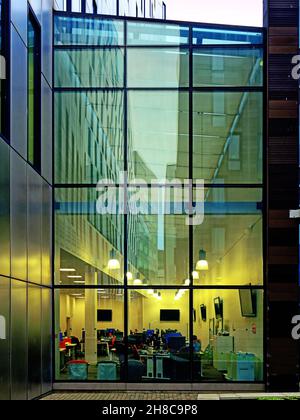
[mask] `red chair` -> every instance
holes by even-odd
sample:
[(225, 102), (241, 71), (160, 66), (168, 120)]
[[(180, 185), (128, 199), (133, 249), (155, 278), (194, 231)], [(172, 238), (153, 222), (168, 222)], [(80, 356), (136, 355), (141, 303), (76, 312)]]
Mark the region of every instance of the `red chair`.
[(116, 340), (116, 336), (113, 336), (111, 342), (109, 344), (109, 350), (111, 351), (114, 347)]

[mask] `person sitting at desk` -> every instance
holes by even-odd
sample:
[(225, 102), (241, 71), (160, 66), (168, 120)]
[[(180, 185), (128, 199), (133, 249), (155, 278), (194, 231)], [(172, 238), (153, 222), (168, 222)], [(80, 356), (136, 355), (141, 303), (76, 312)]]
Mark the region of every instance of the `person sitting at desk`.
[(201, 351), (201, 341), (199, 340), (198, 339), (196, 335), (194, 335), (193, 338), (193, 348), (194, 352), (200, 353)]

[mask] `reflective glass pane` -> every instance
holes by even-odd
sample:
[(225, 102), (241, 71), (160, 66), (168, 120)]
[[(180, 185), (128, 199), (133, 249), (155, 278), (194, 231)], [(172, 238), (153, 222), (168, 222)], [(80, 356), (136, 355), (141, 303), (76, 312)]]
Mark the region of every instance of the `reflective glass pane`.
[[(1, 73), (0, 82), (0, 132), (4, 131), (3, 130), (3, 126), (2, 128), (3, 122), (2, 114), (3, 110), (3, 106), (2, 104), (4, 99), (3, 96), (4, 96), (3, 93), (4, 84), (2, 80), (3, 62), (1, 57), (1, 60), (0, 65), (1, 65), (0, 69)], [(3, 11), (2, 0), (0, 0), (0, 53), (2, 56), (3, 50), (3, 19)]]
[(127, 22), (127, 45), (173, 45), (188, 44), (189, 40), (189, 26), (180, 26), (172, 24), (143, 23), (134, 22)]
[(262, 86), (263, 82), (263, 51), (259, 49), (240, 49), (205, 48), (194, 50), (193, 59), (194, 87), (211, 86)]
[(35, 29), (31, 21), (29, 19), (28, 24), (28, 159), (32, 166), (35, 162), (35, 123), (36, 125), (35, 118), (36, 115), (35, 110), (35, 104), (34, 99), (36, 94), (35, 89), (35, 83), (36, 77), (35, 72), (36, 68), (35, 64), (35, 44), (37, 43)]
[(201, 365), (201, 375), (194, 375), (195, 381), (212, 382), (259, 382), (263, 380), (264, 343), (263, 323), (264, 315), (264, 306), (263, 291), (250, 289), (224, 290), (202, 290), (194, 291), (194, 307), (195, 311), (193, 344), (194, 352), (194, 372), (198, 372)]
[(184, 285), (186, 280), (189, 276), (189, 227), (186, 221), (186, 217), (182, 215), (175, 215), (153, 214), (145, 215), (141, 214), (137, 215), (130, 214), (128, 218), (128, 238), (127, 242), (128, 264), (128, 268), (131, 275), (127, 282), (132, 285)]
[(235, 92), (205, 92), (201, 93), (194, 93), (193, 126), (194, 145), (193, 162), (193, 179), (203, 179), (208, 183), (234, 183), (241, 184), (262, 182), (263, 156), (262, 148), (263, 138), (263, 93)]
[(26, 400), (27, 396), (27, 337), (27, 324), (26, 320), (27, 316), (27, 284), (23, 282), (12, 280), (11, 287), (12, 285), (11, 292), (11, 374), (12, 378), (11, 385), (11, 395), (13, 400)]
[[(120, 379), (120, 372), (123, 367), (125, 356), (125, 350), (123, 342), (124, 336), (124, 294), (122, 290), (116, 289), (61, 289), (55, 291), (57, 319), (55, 330), (59, 339), (56, 350), (56, 356), (59, 360), (59, 367), (56, 374), (56, 379), (61, 380), (82, 381), (87, 380), (94, 381), (116, 381)], [(91, 285), (93, 281), (95, 272), (91, 270), (89, 274)], [(73, 362), (77, 359), (83, 360), (89, 363), (78, 364)]]
[(55, 16), (54, 21), (54, 45), (61, 45), (124, 45), (124, 24), (122, 21), (114, 20), (108, 20), (92, 18), (87, 18)]
[(119, 180), (119, 171), (123, 170), (124, 114), (123, 93), (110, 91), (98, 92), (67, 92), (55, 94), (55, 179), (57, 183), (96, 183), (101, 179)]
[(35, 398), (41, 395), (41, 387), (42, 377), (41, 366), (42, 362), (41, 345), (41, 309), (41, 288), (33, 285), (29, 285), (28, 288), (28, 355), (28, 398), (31, 399)]
[(6, 400), (10, 399), (10, 332), (10, 279), (2, 277), (0, 277), (0, 400)]
[(141, 179), (147, 182), (158, 179), (161, 180), (171, 180), (175, 178), (184, 179), (188, 178), (189, 126), (189, 97), (188, 93), (182, 92), (163, 92), (139, 91), (139, 92), (128, 92), (128, 165), (129, 179)]
[(248, 283), (255, 285), (263, 285), (263, 229), (262, 206), (262, 191), (258, 189), (224, 188), (208, 188), (205, 193), (204, 207), (205, 211), (203, 223), (195, 225), (193, 242), (194, 250), (194, 268), (199, 275), (194, 280), (194, 285), (244, 285)]
[(263, 44), (263, 32), (257, 32), (236, 30), (222, 29), (213, 28), (193, 27), (193, 45), (217, 45), (236, 44)]
[(99, 214), (97, 204), (99, 196), (96, 189), (56, 189), (55, 202), (55, 226), (56, 231), (55, 242), (55, 284), (72, 285), (85, 284), (90, 270), (94, 270), (95, 274), (93, 285), (117, 285), (123, 283), (123, 217), (113, 214)]
[(112, 49), (107, 48), (103, 49), (60, 49), (55, 51), (55, 87), (123, 87), (124, 83), (124, 50), (117, 48)]
[(127, 81), (128, 87), (169, 87), (173, 88), (180, 87), (189, 87), (189, 54), (188, 50), (174, 48), (170, 49), (158, 49), (150, 48), (144, 49), (138, 48), (130, 48), (127, 52), (128, 61), (127, 68)]
[(184, 290), (180, 292), (176, 289), (172, 290), (151, 290), (151, 295), (148, 290), (133, 290), (129, 292), (128, 357), (128, 382), (146, 382), (150, 380), (178, 382), (190, 381), (190, 358), (189, 335), (189, 292)]
[(10, 224), (10, 154), (9, 147), (0, 137), (0, 210), (0, 233), (0, 274), (7, 276), (10, 276), (11, 264), (10, 265), (11, 251)]

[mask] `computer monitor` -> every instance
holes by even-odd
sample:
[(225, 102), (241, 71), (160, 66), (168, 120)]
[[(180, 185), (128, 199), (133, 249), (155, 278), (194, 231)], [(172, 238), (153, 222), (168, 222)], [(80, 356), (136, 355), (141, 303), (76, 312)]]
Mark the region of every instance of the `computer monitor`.
[(119, 340), (123, 339), (124, 335), (124, 333), (120, 331), (115, 331), (115, 335), (117, 339), (118, 340)]
[(104, 337), (106, 337), (106, 330), (102, 330), (104, 329), (100, 330), (97, 330), (97, 339), (99, 340)]
[(181, 333), (177, 332), (172, 332), (174, 333), (169, 333), (165, 334), (165, 336), (164, 337), (167, 344), (169, 343), (170, 338), (176, 337), (180, 337), (182, 336)]
[(128, 336), (128, 344), (135, 345), (139, 345), (143, 343), (143, 334), (136, 333), (138, 334), (132, 334)]
[(169, 337), (168, 342), (168, 348), (172, 351), (178, 351), (186, 346), (186, 338), (182, 336), (172, 336), (174, 337)]
[(107, 329), (106, 331), (108, 335), (113, 334), (115, 334), (115, 329), (109, 328), (111, 329)]
[(148, 337), (152, 337), (154, 335), (155, 331), (154, 330), (150, 330), (150, 329), (146, 331), (147, 338)]

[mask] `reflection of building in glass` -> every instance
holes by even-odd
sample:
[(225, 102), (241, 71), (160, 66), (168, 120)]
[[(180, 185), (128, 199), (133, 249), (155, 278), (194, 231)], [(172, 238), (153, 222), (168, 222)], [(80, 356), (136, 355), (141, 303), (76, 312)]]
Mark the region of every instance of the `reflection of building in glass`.
[(145, 18), (166, 19), (166, 4), (161, 0), (84, 0), (86, 1), (78, 0), (54, 0), (54, 6), (57, 11), (68, 11), (86, 13), (92, 13), (102, 15), (127, 16), (132, 17)]
[[(0, 54), (5, 58), (7, 78), (0, 84), (0, 399), (32, 399), (51, 390), (56, 381), (69, 382), (65, 387), (80, 389), (107, 389), (107, 380), (117, 389), (119, 381), (140, 384), (146, 389), (173, 389), (175, 381), (183, 389), (221, 389), (295, 391), (299, 388), (299, 343), (291, 337), (291, 321), (299, 309), (299, 222), (289, 219), (289, 210), (299, 208), (298, 160), (298, 82), (290, 78), (291, 58), (298, 49), (298, 2), (291, 2), (265, 1), (266, 22), (269, 28), (268, 35), (263, 29), (165, 21), (165, 7), (162, 1), (98, 1), (54, 0), (56, 10), (53, 23), (52, 1), (0, 0)], [(131, 183), (140, 178), (150, 184), (153, 179), (163, 185), (154, 192), (154, 203), (161, 206), (157, 214), (98, 214), (96, 204), (100, 192), (96, 188), (99, 179), (108, 178), (114, 183), (121, 182), (123, 170)], [(176, 189), (170, 195), (170, 215), (162, 203), (171, 189), (169, 184), (174, 178), (180, 181), (190, 177), (193, 183), (193, 204), (198, 204), (196, 180), (204, 179), (204, 222), (191, 227), (186, 224), (186, 215), (177, 203)], [(149, 186), (129, 188), (128, 198), (138, 198), (138, 205), (144, 206), (150, 193)]]
[[(56, 261), (56, 310), (61, 316), (55, 327), (63, 331), (70, 329), (78, 337), (84, 329), (86, 338), (85, 356), (92, 365), (88, 378), (97, 377), (96, 363), (105, 361), (111, 352), (105, 350), (105, 337), (109, 328), (120, 335), (129, 332), (129, 346), (122, 349), (113, 359), (116, 369), (109, 380), (124, 379), (123, 351), (129, 356), (129, 381), (140, 376), (131, 366), (132, 344), (144, 346), (147, 341), (145, 330), (175, 328), (180, 354), (162, 363), (166, 380), (189, 380), (191, 371), (195, 381), (237, 381), (240, 375), (231, 366), (239, 370), (239, 350), (250, 364), (244, 382), (258, 382), (262, 379), (263, 345), (263, 305), (262, 230), (263, 66), (263, 36), (262, 31), (199, 26), (140, 22), (136, 20), (106, 19), (81, 15), (69, 17), (61, 13), (55, 16), (55, 34), (56, 192), (55, 241)], [(158, 182), (163, 186), (156, 189), (154, 201), (161, 206), (155, 214), (101, 215), (95, 212), (97, 194), (95, 187), (99, 178), (109, 178), (113, 183), (123, 182), (122, 170), (127, 170), (129, 182), (145, 182), (143, 186), (129, 187), (128, 198), (139, 197), (138, 204), (141, 208), (147, 204), (151, 183)], [(202, 225), (189, 227), (182, 202), (181, 209), (174, 205), (179, 193), (167, 184), (177, 179), (179, 183), (190, 178), (205, 180), (205, 217)], [(239, 287), (249, 287), (255, 297), (256, 313), (249, 319), (240, 315)], [(193, 332), (199, 337), (204, 350), (213, 352), (215, 360), (202, 365), (202, 354), (196, 354), (190, 359), (188, 349), (184, 357), (182, 347), (189, 346)], [(215, 329), (210, 333), (196, 309), (205, 306), (210, 318), (216, 318)], [(141, 378), (150, 379), (148, 357), (140, 355)], [(215, 312), (214, 301), (217, 297), (223, 302), (224, 313), (221, 317)], [(168, 309), (171, 324), (159, 317), (160, 309)], [(215, 335), (224, 329), (229, 332), (228, 340), (218, 340)], [(232, 362), (225, 356), (234, 350), (230, 345), (234, 338), (237, 344)], [(189, 312), (189, 293), (193, 294), (195, 315)], [(110, 310), (109, 321), (101, 320), (101, 310)], [(56, 356), (57, 379), (67, 379), (64, 374), (59, 374), (59, 364)], [(170, 210), (162, 203), (169, 193)], [(68, 306), (71, 320), (68, 326), (65, 320)], [(64, 271), (67, 267), (76, 269), (74, 275)], [(205, 259), (206, 271), (201, 269), (200, 259)], [(126, 295), (129, 299), (129, 307), (122, 306)], [(177, 309), (181, 313), (177, 320), (172, 318)], [(258, 334), (250, 332), (255, 322)], [(193, 325), (190, 321), (193, 317), (201, 323)], [(162, 332), (159, 339), (166, 340), (166, 332)], [(191, 362), (195, 365), (193, 369), (187, 368)], [(160, 346), (169, 347), (165, 340)], [(212, 290), (212, 285), (223, 290)], [(243, 46), (234, 48), (235, 42)], [(227, 370), (227, 379), (222, 373)]]

